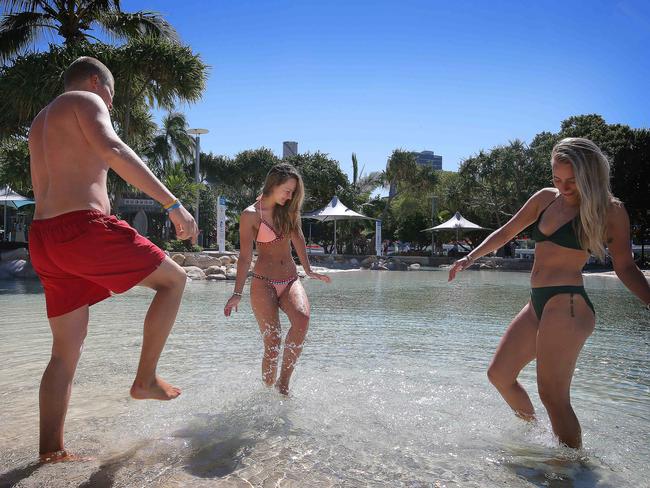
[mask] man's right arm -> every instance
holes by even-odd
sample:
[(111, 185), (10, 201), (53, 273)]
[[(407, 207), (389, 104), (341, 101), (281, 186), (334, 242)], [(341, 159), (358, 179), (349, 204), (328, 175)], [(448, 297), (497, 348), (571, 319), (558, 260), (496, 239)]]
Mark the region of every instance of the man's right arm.
[[(175, 197), (160, 181), (130, 147), (119, 138), (112, 125), (108, 109), (100, 97), (90, 92), (82, 92), (75, 98), (74, 109), (81, 131), (91, 147), (103, 161), (107, 163), (119, 176), (157, 201), (162, 205), (166, 205), (174, 201)], [(170, 218), (174, 224), (179, 238), (184, 239), (191, 238), (195, 240), (198, 230), (193, 218), (183, 207), (169, 213)]]
[(100, 97), (90, 92), (81, 92), (75, 98), (74, 108), (79, 125), (84, 136), (92, 148), (119, 176), (151, 197), (164, 205), (174, 200), (174, 196), (156, 177), (130, 147), (121, 140), (113, 128), (108, 109)]

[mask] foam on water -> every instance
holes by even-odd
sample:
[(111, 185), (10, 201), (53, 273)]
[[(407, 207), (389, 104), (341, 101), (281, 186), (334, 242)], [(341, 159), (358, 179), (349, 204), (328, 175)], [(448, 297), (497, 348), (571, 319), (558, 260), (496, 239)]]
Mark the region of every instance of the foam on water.
[(38, 385), (49, 354), (50, 340), (42, 295), (28, 286), (0, 283), (1, 429), (0, 486), (153, 486), (186, 487), (219, 486), (412, 486), (457, 486), (468, 487), (517, 486), (571, 487), (642, 486), (648, 480), (650, 387), (649, 323), (644, 311), (621, 285), (611, 279), (589, 278), (586, 284), (598, 313), (597, 329), (581, 353), (571, 395), (584, 432), (584, 450), (559, 449), (535, 390), (534, 364), (526, 368), (521, 377), (541, 415), (538, 424), (527, 424), (515, 418), (487, 380), (485, 370), (506, 325), (527, 300), (527, 274), (470, 271), (450, 285), (444, 272), (337, 273), (331, 286), (310, 280), (303, 281), (312, 305), (312, 320), (307, 342), (293, 378), (290, 399), (261, 385), (261, 338), (247, 299), (230, 320), (222, 316), (223, 305), (232, 291), (232, 283), (188, 283), (182, 310), (159, 366), (159, 373), (184, 389), (180, 398), (171, 402), (137, 402), (127, 396), (138, 359), (142, 322), (151, 293), (141, 288), (94, 306), (91, 313), (91, 326), (77, 374), (66, 427), (67, 446), (76, 452), (97, 457), (92, 462), (38, 467), (32, 463), (37, 449)]

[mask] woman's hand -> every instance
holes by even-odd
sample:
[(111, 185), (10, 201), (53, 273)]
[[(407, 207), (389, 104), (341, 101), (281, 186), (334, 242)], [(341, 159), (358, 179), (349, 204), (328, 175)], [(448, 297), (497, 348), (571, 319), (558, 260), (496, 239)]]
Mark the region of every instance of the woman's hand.
[(475, 260), (467, 256), (459, 260), (455, 261), (449, 271), (448, 282), (452, 281), (456, 276), (457, 273), (466, 269), (472, 265)]
[(234, 307), (234, 311), (238, 311), (238, 304), (239, 304), (241, 300), (241, 296), (237, 295), (232, 295), (227, 302), (224, 308), (224, 315), (228, 318), (231, 314)]
[(329, 276), (311, 271), (306, 273), (306, 275), (313, 279), (316, 279), (322, 281), (326, 283), (331, 283), (331, 279)]

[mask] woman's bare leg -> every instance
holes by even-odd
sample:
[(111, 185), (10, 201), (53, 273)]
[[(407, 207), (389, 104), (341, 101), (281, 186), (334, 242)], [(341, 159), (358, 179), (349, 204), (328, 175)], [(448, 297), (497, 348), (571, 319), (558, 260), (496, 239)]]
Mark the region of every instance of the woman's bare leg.
[(536, 341), (538, 330), (538, 322), (530, 301), (513, 320), (502, 337), (488, 370), (488, 377), (490, 381), (498, 390), (509, 405), (519, 417), (530, 421), (535, 418), (534, 408), (527, 393), (518, 381), (517, 378), (521, 370), (536, 357)]
[(581, 448), (581, 428), (570, 401), (570, 385), (579, 353), (587, 339), (593, 331), (596, 318), (582, 296), (573, 294), (573, 307), (570, 303), (570, 294), (561, 294), (553, 297), (547, 303), (540, 323), (537, 341), (537, 379), (540, 398), (548, 412), (554, 432), (562, 443), (573, 448)]
[(264, 345), (264, 353), (262, 361), (262, 379), (267, 386), (273, 386), (276, 380), (279, 351), (281, 342), (278, 301), (274, 287), (265, 281), (257, 278), (253, 278), (251, 284), (251, 307), (258, 322)]
[(310, 307), (308, 299), (302, 284), (298, 279), (288, 286), (280, 298), (280, 306), (289, 319), (291, 326), (285, 339), (285, 345), (283, 355), (281, 372), (277, 384), (278, 390), (283, 394), (288, 394), (290, 379), (298, 359), (302, 351), (304, 341), (307, 333), (310, 316)]

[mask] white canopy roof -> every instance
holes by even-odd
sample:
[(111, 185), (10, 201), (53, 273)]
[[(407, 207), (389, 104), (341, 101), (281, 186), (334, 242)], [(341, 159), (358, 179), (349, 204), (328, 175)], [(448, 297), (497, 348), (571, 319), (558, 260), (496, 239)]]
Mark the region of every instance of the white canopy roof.
[(303, 214), (303, 218), (309, 218), (321, 221), (343, 220), (354, 219), (362, 219), (377, 220), (373, 218), (365, 216), (350, 209), (340, 202), (337, 196), (334, 196), (327, 206), (319, 210)]
[(0, 204), (6, 205), (11, 202), (16, 208), (20, 207), (24, 205), (33, 204), (34, 201), (15, 192), (8, 186), (0, 188)]
[(431, 231), (454, 230), (464, 229), (467, 230), (480, 230), (487, 229), (467, 220), (457, 211), (453, 217), (447, 221), (437, 226), (430, 228), (422, 230), (424, 231)]

